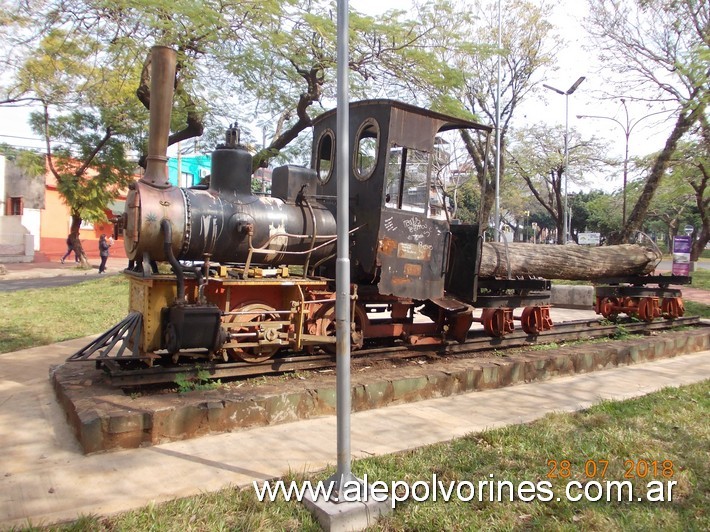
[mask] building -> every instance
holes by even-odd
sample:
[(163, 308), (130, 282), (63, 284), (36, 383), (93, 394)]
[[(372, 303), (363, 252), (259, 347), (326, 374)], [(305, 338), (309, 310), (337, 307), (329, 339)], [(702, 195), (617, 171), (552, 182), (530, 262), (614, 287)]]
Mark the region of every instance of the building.
[(45, 205), (44, 180), (42, 176), (28, 176), (11, 160), (0, 154), (0, 263), (7, 262), (32, 262), (34, 258), (34, 253), (39, 250), (40, 243), (39, 238), (41, 222), (41, 213)]
[(168, 170), (169, 181), (172, 185), (184, 187), (192, 187), (200, 184), (209, 177), (211, 169), (211, 156), (195, 154), (189, 155), (183, 155), (179, 154), (175, 157), (170, 157), (167, 164)]
[[(173, 185), (184, 187), (190, 187), (208, 183), (211, 170), (211, 154), (198, 154), (184, 155), (178, 154), (178, 156), (169, 158), (167, 165), (168, 169), (169, 182)], [(270, 194), (271, 190), (271, 174), (272, 172), (270, 168), (258, 168), (253, 175), (253, 190), (258, 193)]]
[[(30, 175), (19, 167), (14, 161), (0, 154), (0, 263), (57, 260), (63, 256), (67, 249), (66, 241), (71, 227), (70, 210), (57, 190), (57, 183), (49, 169), (42, 175)], [(98, 241), (101, 234), (114, 235), (114, 227), (111, 221), (99, 224), (84, 223), (81, 228), (80, 235), (84, 250), (88, 258), (95, 259), (99, 256)], [(125, 193), (105, 211), (108, 221), (121, 214), (125, 197)], [(121, 244), (112, 248), (112, 256), (125, 257), (125, 252)]]
[[(0, 155), (0, 264), (6, 262), (58, 261), (67, 251), (66, 241), (71, 227), (70, 209), (57, 190), (57, 183), (52, 173), (47, 169), (43, 175), (30, 176), (11, 160)], [(101, 234), (112, 235), (118, 243), (111, 248), (111, 257), (126, 257), (121, 234), (117, 232), (111, 220), (119, 218), (125, 210), (125, 190), (115, 200), (108, 204), (105, 212), (108, 222), (94, 224), (86, 221), (81, 225), (80, 236), (84, 251), (89, 259), (99, 259), (98, 242)], [(167, 164), (170, 183), (177, 186), (195, 186), (208, 181), (211, 167), (211, 156), (195, 154), (171, 157)], [(271, 169), (257, 169), (253, 182), (257, 192), (271, 193)]]

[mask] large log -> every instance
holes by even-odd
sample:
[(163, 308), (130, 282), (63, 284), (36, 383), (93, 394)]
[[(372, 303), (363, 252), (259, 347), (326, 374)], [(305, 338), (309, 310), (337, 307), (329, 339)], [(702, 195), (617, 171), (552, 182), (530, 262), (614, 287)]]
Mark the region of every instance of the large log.
[(660, 254), (655, 250), (634, 244), (597, 247), (589, 247), (574, 245), (554, 245), (523, 243), (501, 243), (494, 242), (483, 244), (480, 273), (480, 277), (507, 277), (509, 272), (512, 277), (521, 276), (541, 277), (546, 279), (591, 280), (608, 277), (649, 274), (661, 259)]

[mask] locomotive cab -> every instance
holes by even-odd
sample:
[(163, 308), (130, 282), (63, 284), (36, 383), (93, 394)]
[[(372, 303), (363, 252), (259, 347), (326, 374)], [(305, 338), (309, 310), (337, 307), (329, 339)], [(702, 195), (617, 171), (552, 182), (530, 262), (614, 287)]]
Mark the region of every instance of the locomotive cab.
[[(382, 99), (350, 103), (349, 147), (350, 227), (353, 231), (351, 251), (352, 278), (355, 282), (376, 285), (380, 294), (416, 300), (432, 300), (443, 297), (451, 237), (447, 210), (440, 193), (447, 175), (448, 154), (441, 148), (441, 133), (469, 128), (489, 135), (491, 128), (469, 121), (445, 115), (396, 101)], [(336, 157), (336, 111), (332, 110), (315, 119), (312, 164), (318, 178), (317, 197), (334, 198), (337, 194)]]

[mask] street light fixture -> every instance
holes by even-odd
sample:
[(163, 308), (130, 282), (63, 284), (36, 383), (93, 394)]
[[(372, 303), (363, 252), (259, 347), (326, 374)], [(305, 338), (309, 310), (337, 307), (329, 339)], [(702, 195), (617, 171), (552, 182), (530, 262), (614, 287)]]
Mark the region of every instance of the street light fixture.
[(625, 98), (620, 98), (625, 114), (625, 123), (613, 117), (592, 115), (576, 115), (578, 119), (588, 118), (603, 119), (610, 120), (621, 126), (624, 131), (625, 139), (625, 151), (623, 168), (622, 207), (622, 228), (626, 225), (627, 197), (628, 162), (629, 156), (629, 138), (632, 130), (637, 124), (648, 117), (668, 112), (667, 110), (651, 113), (642, 117), (634, 122), (630, 120), (629, 114)]
[(568, 122), (569, 100), (569, 96), (574, 93), (579, 86), (586, 78), (582, 75), (566, 92), (547, 84), (543, 84), (544, 87), (553, 91), (561, 95), (565, 96), (565, 125), (564, 148), (564, 191), (563, 224), (563, 243), (567, 243), (569, 234), (568, 219), (568, 194), (567, 190), (568, 182)]

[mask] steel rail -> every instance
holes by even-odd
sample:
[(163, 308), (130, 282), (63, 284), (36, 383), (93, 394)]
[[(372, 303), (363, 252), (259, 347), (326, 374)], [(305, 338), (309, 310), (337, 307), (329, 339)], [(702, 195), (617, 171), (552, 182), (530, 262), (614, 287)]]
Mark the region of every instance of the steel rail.
[[(470, 331), (466, 343), (448, 342), (441, 345), (412, 346), (403, 344), (352, 351), (352, 364), (362, 365), (381, 361), (428, 358), (440, 358), (444, 356), (462, 357), (486, 351), (518, 348), (560, 342), (568, 342), (613, 336), (622, 326), (627, 333), (668, 330), (680, 327), (701, 325), (699, 317), (685, 317), (672, 320), (657, 320), (651, 323), (627, 321), (606, 324), (600, 320), (578, 320), (556, 324), (553, 329), (534, 336), (518, 330), (499, 339), (481, 335), (481, 331)], [(300, 371), (335, 369), (336, 363), (334, 355), (328, 354), (303, 355), (287, 354), (258, 363), (238, 362), (208, 362), (169, 366), (159, 366), (131, 369), (126, 369), (113, 359), (97, 360), (96, 365), (105, 369), (109, 383), (115, 386), (128, 387), (152, 384), (166, 384), (175, 382), (177, 375), (195, 376), (207, 372), (210, 378), (240, 378), (255, 377)]]

